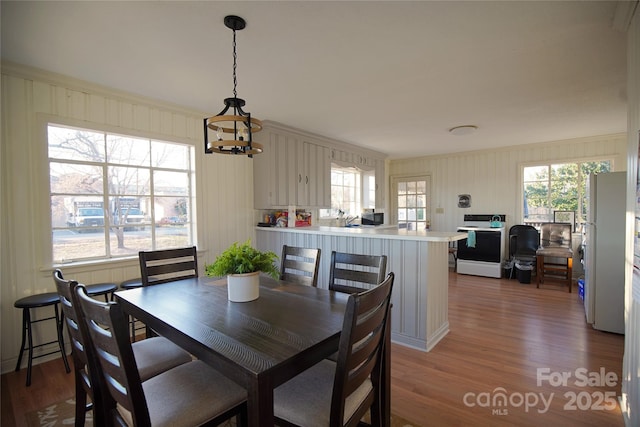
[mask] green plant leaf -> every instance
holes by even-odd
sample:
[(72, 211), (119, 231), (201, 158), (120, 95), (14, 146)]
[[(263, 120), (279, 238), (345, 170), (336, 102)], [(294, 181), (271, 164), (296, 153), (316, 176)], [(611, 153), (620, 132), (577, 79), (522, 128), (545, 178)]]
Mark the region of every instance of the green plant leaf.
[(279, 270), (276, 263), (278, 256), (273, 252), (269, 251), (263, 252), (259, 251), (251, 246), (251, 241), (248, 240), (242, 244), (234, 243), (219, 255), (212, 264), (205, 264), (205, 273), (207, 276), (220, 277), (232, 274), (243, 274), (260, 271), (276, 279), (279, 279)]

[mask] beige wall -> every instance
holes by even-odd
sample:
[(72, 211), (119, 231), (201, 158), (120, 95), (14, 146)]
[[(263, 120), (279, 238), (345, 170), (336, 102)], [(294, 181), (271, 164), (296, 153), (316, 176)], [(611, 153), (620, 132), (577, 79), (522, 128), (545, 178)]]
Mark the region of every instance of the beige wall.
[[(514, 224), (520, 223), (523, 203), (522, 190), (519, 185), (522, 165), (529, 165), (538, 162), (587, 160), (604, 157), (614, 160), (614, 171), (625, 171), (627, 166), (626, 153), (626, 134), (618, 134), (526, 145), (516, 145), (503, 149), (477, 151), (390, 161), (388, 171), (390, 177), (426, 174), (431, 176), (432, 199), (431, 204), (431, 221), (432, 229), (438, 231), (451, 231), (463, 223), (463, 214), (507, 214), (507, 229)], [(471, 194), (471, 208), (457, 208), (458, 194)], [(435, 208), (443, 208), (445, 213), (435, 214)]]
[[(202, 154), (202, 119), (206, 114), (110, 90), (88, 83), (3, 62), (2, 67), (1, 172), (0, 221), (1, 250), (0, 255), (1, 369), (5, 372), (14, 368), (20, 344), (21, 312), (13, 307), (14, 300), (36, 293), (55, 291), (51, 271), (48, 223), (49, 204), (45, 128), (48, 117), (65, 123), (191, 144), (196, 145), (198, 245), (201, 271), (205, 262), (211, 262), (217, 253), (233, 242), (253, 237), (253, 162), (249, 158)], [(139, 276), (137, 258), (96, 265), (66, 265), (62, 268), (65, 275), (85, 283), (116, 282)], [(49, 341), (55, 338), (55, 329), (44, 322), (35, 329), (36, 337)], [(47, 308), (37, 311), (46, 314)]]

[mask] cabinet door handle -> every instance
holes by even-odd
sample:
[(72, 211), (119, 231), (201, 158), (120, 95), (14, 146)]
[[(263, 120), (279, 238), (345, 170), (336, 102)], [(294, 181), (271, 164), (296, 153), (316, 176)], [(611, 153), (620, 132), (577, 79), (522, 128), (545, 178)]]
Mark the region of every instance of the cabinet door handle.
[(301, 183), (302, 179), (301, 174), (299, 174), (299, 183)]
[(308, 176), (304, 177), (306, 178), (306, 182), (304, 183), (308, 184), (309, 182), (309, 177)]

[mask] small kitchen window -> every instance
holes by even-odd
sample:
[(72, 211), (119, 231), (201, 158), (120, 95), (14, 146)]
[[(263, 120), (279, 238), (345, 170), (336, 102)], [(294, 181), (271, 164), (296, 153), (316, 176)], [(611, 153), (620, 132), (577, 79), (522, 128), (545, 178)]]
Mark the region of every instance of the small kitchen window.
[(371, 209), (375, 208), (375, 170), (363, 170), (354, 166), (342, 166), (332, 162), (331, 173), (331, 209), (320, 209), (319, 213), (321, 218), (334, 218), (338, 216), (339, 212), (343, 212), (347, 216), (356, 217), (361, 215), (363, 209)]

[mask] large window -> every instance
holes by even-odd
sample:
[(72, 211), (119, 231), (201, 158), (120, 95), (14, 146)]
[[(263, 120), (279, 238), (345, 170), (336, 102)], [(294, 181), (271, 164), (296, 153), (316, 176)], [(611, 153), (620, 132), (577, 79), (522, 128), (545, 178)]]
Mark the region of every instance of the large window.
[(57, 263), (134, 256), (141, 250), (152, 250), (193, 245), (194, 179), (194, 148), (187, 145), (55, 125), (48, 125), (48, 146), (53, 262)]
[(575, 212), (575, 220), (578, 227), (586, 220), (587, 196), (587, 184), (589, 174), (593, 173), (610, 172), (612, 163), (608, 160), (597, 161), (527, 166), (523, 167), (523, 193), (524, 197), (523, 214), (523, 223), (535, 225), (546, 222), (554, 222), (554, 211), (556, 219), (559, 213)]

